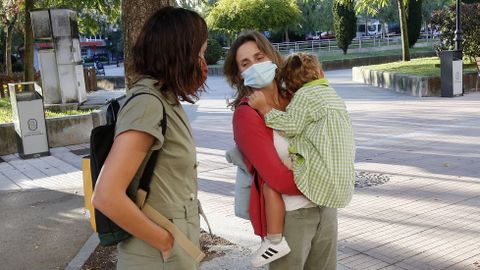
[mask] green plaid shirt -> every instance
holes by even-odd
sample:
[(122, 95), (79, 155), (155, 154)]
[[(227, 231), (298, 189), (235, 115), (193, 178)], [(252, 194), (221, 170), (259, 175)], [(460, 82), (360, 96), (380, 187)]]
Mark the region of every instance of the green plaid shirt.
[(293, 168), (296, 185), (303, 194), (313, 202), (319, 205), (335, 208), (341, 208), (347, 206), (352, 197), (355, 180), (354, 166), (355, 154), (355, 148), (353, 132), (350, 118), (343, 100), (337, 95), (335, 90), (328, 85), (328, 80), (320, 79), (308, 83), (298, 90), (284, 112), (273, 109), (265, 115), (265, 121), (268, 126), (279, 131), (281, 135), (290, 138), (289, 150), (293, 160)]

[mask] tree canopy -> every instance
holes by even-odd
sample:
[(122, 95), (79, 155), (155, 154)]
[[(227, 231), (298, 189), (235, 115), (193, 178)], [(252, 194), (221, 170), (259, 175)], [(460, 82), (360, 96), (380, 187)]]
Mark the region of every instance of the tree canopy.
[(62, 0), (36, 0), (34, 3), (35, 8), (66, 8), (71, 9), (77, 12), (79, 28), (80, 32), (86, 34), (94, 34), (100, 32), (103, 26), (110, 24), (116, 24), (121, 14), (121, 0), (84, 0), (80, 1)]
[(333, 31), (334, 27), (333, 25), (334, 23), (332, 13), (333, 4), (333, 0), (314, 0), (310, 1), (298, 0), (298, 5), (302, 13), (301, 29), (303, 32), (324, 31)]
[(4, 54), (4, 59), (5, 63), (3, 65), (8, 76), (13, 73), (11, 55), (12, 57), (12, 45), (13, 31), (16, 24), (19, 20), (23, 4), (23, 0), (0, 0), (0, 14), (2, 14), (0, 17), (0, 25), (3, 29), (5, 33)]
[(262, 31), (277, 28), (285, 28), (293, 23), (299, 22), (301, 17), (301, 12), (295, 0), (219, 0), (210, 11), (206, 19), (210, 28), (224, 31), (228, 33), (235, 33), (247, 30), (257, 30)]

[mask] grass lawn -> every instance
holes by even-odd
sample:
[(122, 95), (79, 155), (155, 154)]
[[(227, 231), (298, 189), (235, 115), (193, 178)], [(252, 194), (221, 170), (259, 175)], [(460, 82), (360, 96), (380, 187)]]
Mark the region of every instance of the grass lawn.
[[(8, 123), (12, 122), (12, 111), (10, 102), (10, 98), (6, 97), (8, 98), (1, 98), (0, 101), (0, 123)], [(70, 110), (62, 112), (54, 112), (49, 110), (45, 110), (46, 118), (50, 118), (61, 117), (71, 115), (77, 115), (88, 114), (93, 111), (91, 110)]]
[[(372, 70), (383, 71), (395, 73), (406, 74), (420, 76), (440, 76), (440, 67), (435, 66), (440, 64), (440, 59), (437, 57), (430, 57), (426, 58), (411, 59), (413, 60), (406, 62), (399, 61), (391, 63), (376, 65), (366, 66), (364, 67)], [(476, 67), (472, 65), (464, 67), (463, 73), (476, 72)]]
[[(402, 56), (402, 49), (385, 50), (381, 50), (373, 49), (371, 51), (365, 52), (348, 52), (345, 56), (342, 51), (337, 50), (333, 51), (324, 51), (316, 52), (321, 62), (327, 61), (344, 60), (382, 56), (390, 56), (395, 55)], [(411, 54), (419, 53), (434, 52), (433, 48), (430, 46), (428, 47), (422, 47), (410, 49)], [(221, 64), (208, 65), (209, 68), (223, 68), (223, 63), (219, 63)], [(287, 56), (289, 52), (281, 52), (283, 56)], [(307, 50), (306, 52), (311, 52)]]

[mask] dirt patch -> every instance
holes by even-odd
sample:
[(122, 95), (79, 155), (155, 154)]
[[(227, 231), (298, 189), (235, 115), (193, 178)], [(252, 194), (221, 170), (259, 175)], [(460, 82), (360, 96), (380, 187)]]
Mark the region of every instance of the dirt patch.
[(375, 186), (387, 183), (389, 180), (390, 182), (390, 177), (386, 175), (378, 173), (374, 173), (361, 171), (355, 171), (355, 188), (359, 188)]
[[(112, 270), (116, 269), (117, 257), (117, 253), (116, 246), (104, 247), (99, 245), (90, 256), (87, 260), (82, 267), (82, 270)], [(200, 236), (200, 244), (201, 250), (207, 255), (203, 261), (208, 261), (214, 258), (222, 256), (226, 254), (222, 251), (215, 250), (215, 246), (230, 246), (234, 244), (220, 237), (215, 235), (211, 235), (206, 232), (202, 230)]]
[(112, 270), (116, 269), (117, 255), (116, 250), (116, 246), (105, 247), (98, 245), (97, 247), (82, 267), (82, 270)]
[(215, 250), (215, 246), (230, 246), (235, 245), (227, 240), (215, 235), (211, 235), (208, 233), (202, 230), (200, 236), (200, 245), (201, 249), (205, 254), (206, 256), (203, 261), (208, 261), (214, 258), (222, 256), (226, 254), (222, 251), (219, 251)]

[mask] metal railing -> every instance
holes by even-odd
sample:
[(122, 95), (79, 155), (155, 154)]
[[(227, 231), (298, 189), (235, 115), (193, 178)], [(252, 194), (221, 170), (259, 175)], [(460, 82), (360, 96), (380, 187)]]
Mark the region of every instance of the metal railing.
[[(319, 39), (321, 40), (299, 41), (293, 42), (273, 43), (273, 46), (279, 51), (283, 53), (287, 53), (303, 51), (317, 52), (336, 51), (340, 51), (336, 39)], [(366, 36), (355, 38), (349, 46), (349, 50), (353, 49), (372, 48), (387, 47), (397, 45), (401, 45), (401, 35), (397, 34), (395, 35), (389, 34), (382, 36)], [(422, 34), (416, 44), (422, 44), (422, 46), (427, 46), (439, 40), (431, 34)]]

